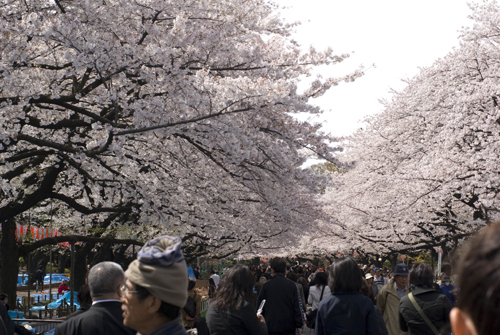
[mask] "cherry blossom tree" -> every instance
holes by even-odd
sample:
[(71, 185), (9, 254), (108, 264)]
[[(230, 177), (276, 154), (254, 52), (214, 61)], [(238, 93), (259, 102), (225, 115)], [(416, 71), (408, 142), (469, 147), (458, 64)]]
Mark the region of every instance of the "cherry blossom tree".
[(297, 120), (296, 113), (321, 114), (321, 110), (308, 102), (342, 81), (351, 81), (363, 74), (361, 68), (342, 78), (317, 78), (302, 92), (297, 89), (298, 81), (310, 75), (313, 67), (339, 63), (349, 55), (335, 55), (332, 50), (318, 51), (311, 47), (306, 53), (289, 37), (294, 25), (285, 23), (278, 17), (274, 4), (258, 0), (210, 0), (182, 1), (139, 0), (133, 1), (53, 0), (13, 1), (0, 4), (0, 215), (3, 231), (2, 254), (10, 252), (13, 257), (2, 257), (4, 268), (17, 260), (14, 234), (15, 220), (22, 216), (47, 217), (52, 206), (50, 221), (69, 233), (118, 238), (138, 237), (143, 240), (160, 231), (182, 237), (190, 250), (216, 255), (224, 255), (241, 249), (280, 248), (296, 241), (299, 232), (314, 224), (322, 210), (314, 196), (324, 185), (325, 178), (301, 167), (310, 156), (333, 161), (339, 148), (334, 138), (321, 132), (319, 125)]
[(500, 73), (500, 37), (500, 7), (496, 1), (485, 1), (471, 6), (474, 25), (462, 31), (459, 46), (442, 59), (437, 60), (431, 67), (421, 69), (420, 74), (407, 80), (407, 86), (403, 91), (394, 93), (392, 100), (384, 103), (385, 111), (368, 119), (366, 129), (359, 131), (351, 137), (344, 163), (353, 167), (335, 176), (325, 198), (326, 203), (336, 221), (334, 226), (340, 245), (347, 249), (359, 249), (369, 253), (377, 254), (395, 251), (407, 253), (439, 246), (446, 250), (454, 249), (465, 238), (486, 224), (498, 219), (500, 204), (500, 180), (498, 172), (500, 145), (500, 116), (498, 102), (500, 91), (498, 80)]

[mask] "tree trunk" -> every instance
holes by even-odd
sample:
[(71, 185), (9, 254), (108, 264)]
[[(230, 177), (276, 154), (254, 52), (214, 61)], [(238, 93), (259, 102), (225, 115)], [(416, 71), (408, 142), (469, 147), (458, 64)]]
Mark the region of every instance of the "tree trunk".
[(74, 286), (76, 291), (79, 291), (80, 287), (85, 283), (87, 275), (87, 257), (91, 252), (94, 243), (87, 242), (83, 247), (77, 246), (75, 250), (76, 254), (75, 255), (75, 260), (76, 260), (74, 268), (74, 273), (70, 274), (75, 278)]
[[(57, 268), (58, 273), (65, 273), (65, 269), (67, 266), (67, 262), (69, 258), (66, 252), (59, 254), (58, 259), (58, 270)], [(53, 246), (54, 250), (58, 248), (57, 244), (55, 247)], [(58, 252), (53, 250), (54, 254), (55, 253)]]
[(395, 266), (397, 263), (397, 255), (398, 257), (397, 253), (393, 253), (389, 254), (387, 258), (388, 258), (391, 264), (391, 272), (393, 271)]
[(1, 252), (0, 261), (1, 266), (0, 281), (0, 292), (5, 293), (14, 301), (16, 296), (17, 282), (17, 275), (19, 271), (19, 259), (16, 238), (15, 236), (16, 226), (14, 219), (10, 219), (2, 222), (2, 240), (0, 246), (0, 254)]
[(118, 248), (115, 250), (114, 257), (114, 262), (115, 262), (121, 265), (124, 270), (125, 271), (128, 267), (128, 265), (134, 260), (130, 257), (127, 257), (125, 253), (130, 246), (129, 244), (125, 244), (127, 245), (122, 245)]

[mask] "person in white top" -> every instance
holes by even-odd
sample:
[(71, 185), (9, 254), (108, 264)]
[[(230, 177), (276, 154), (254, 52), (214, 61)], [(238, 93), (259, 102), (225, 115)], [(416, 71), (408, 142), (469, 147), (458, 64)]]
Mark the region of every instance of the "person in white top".
[(210, 279), (211, 277), (214, 281), (216, 288), (218, 288), (220, 280), (220, 276), (213, 271), (215, 270), (211, 270), (210, 275)]
[(313, 310), (318, 308), (322, 291), (324, 287), (324, 290), (322, 300), (331, 295), (331, 291), (327, 284), (328, 284), (328, 277), (327, 273), (323, 272), (317, 272), (314, 278), (314, 284), (316, 285), (310, 287), (308, 302), (311, 306)]
[(380, 268), (375, 268), (374, 271), (375, 273), (373, 279), (373, 286), (374, 284), (377, 288), (377, 294), (375, 295), (376, 297), (381, 290), (384, 285), (388, 284), (388, 280), (382, 275), (382, 269)]

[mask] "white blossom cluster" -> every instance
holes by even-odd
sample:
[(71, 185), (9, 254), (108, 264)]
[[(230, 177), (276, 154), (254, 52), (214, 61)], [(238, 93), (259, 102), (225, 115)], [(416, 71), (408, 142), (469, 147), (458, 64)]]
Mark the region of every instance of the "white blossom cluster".
[(420, 74), (408, 80), (404, 90), (393, 95), (392, 101), (386, 101), (384, 111), (368, 119), (368, 126), (351, 137), (344, 162), (354, 164), (347, 172), (335, 175), (324, 199), (332, 217), (336, 219), (340, 245), (347, 249), (357, 249), (376, 254), (391, 251), (409, 252), (440, 246), (448, 250), (460, 244), (462, 240), (481, 227), (498, 219), (500, 204), (500, 175), (498, 171), (500, 164), (500, 110), (499, 105), (500, 79), (500, 7), (496, 1), (485, 1), (472, 6), (474, 25), (462, 31), (459, 46), (442, 59), (437, 60), (432, 66), (421, 69)]
[(282, 23), (273, 4), (259, 0), (108, 0), (44, 0), (22, 1), (13, 0), (0, 5), (0, 218), (5, 221), (25, 214), (46, 216), (51, 205), (57, 209), (51, 220), (60, 227), (77, 233), (114, 234), (125, 231), (145, 239), (159, 232), (173, 234), (223, 253), (244, 246), (250, 250), (282, 247), (296, 242), (298, 234), (314, 226), (322, 210), (314, 197), (324, 185), (324, 179), (301, 167), (309, 157), (320, 157), (335, 162), (335, 139), (321, 132), (319, 125), (297, 120), (293, 115), (297, 113), (319, 114), (323, 112), (309, 103), (309, 99), (319, 96), (341, 81), (350, 81), (363, 74), (361, 69), (342, 78), (317, 79), (302, 94), (297, 91), (297, 83), (316, 66), (339, 63), (349, 55), (335, 55), (332, 50), (318, 51), (312, 48), (305, 52), (289, 37), (293, 25)]

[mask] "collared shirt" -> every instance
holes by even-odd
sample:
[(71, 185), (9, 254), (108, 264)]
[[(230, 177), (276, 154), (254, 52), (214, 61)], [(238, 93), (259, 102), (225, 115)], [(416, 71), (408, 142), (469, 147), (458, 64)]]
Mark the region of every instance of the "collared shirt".
[(402, 298), (404, 296), (407, 289), (407, 286), (405, 286), (401, 291), (398, 287), (395, 281), (394, 280), (394, 285), (393, 283), (395, 290), (396, 288), (397, 296), (398, 294), (399, 298)]
[(121, 301), (117, 299), (104, 299), (102, 300), (96, 300), (92, 302), (92, 305), (94, 305), (98, 303), (107, 302), (120, 302), (121, 304)]

